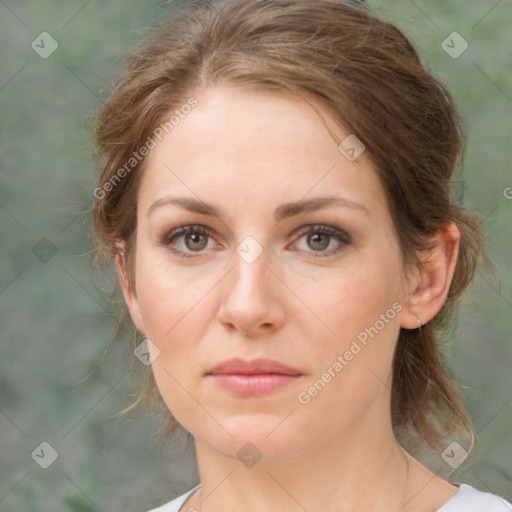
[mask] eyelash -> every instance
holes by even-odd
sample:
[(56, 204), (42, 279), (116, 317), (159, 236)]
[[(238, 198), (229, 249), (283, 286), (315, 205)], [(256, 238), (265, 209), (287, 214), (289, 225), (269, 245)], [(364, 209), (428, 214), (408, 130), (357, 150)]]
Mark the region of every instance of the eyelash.
[[(334, 255), (341, 251), (346, 246), (351, 244), (351, 237), (345, 232), (333, 227), (324, 225), (309, 225), (300, 230), (297, 235), (299, 239), (306, 235), (323, 234), (337, 239), (341, 244), (338, 248), (327, 251), (306, 251), (320, 254), (312, 256), (314, 258), (322, 258)], [(173, 253), (181, 257), (190, 258), (200, 257), (203, 251), (190, 252), (186, 252), (173, 248), (170, 243), (179, 237), (191, 233), (205, 235), (213, 238), (211, 230), (205, 226), (199, 225), (188, 225), (176, 229), (167, 234), (159, 241), (159, 245), (165, 246)]]

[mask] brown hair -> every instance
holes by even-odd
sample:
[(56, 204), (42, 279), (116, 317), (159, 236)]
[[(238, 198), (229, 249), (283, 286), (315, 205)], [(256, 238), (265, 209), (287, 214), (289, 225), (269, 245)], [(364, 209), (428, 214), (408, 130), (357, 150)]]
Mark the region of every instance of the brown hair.
[[(340, 123), (363, 142), (384, 187), (401, 249), (404, 271), (418, 264), (418, 254), (429, 247), (425, 238), (441, 229), (450, 221), (456, 222), (461, 234), (460, 254), (446, 302), (435, 318), (418, 329), (400, 331), (394, 359), (391, 412), (395, 432), (402, 445), (413, 454), (427, 448), (443, 449), (452, 435), (463, 432), (473, 441), (473, 431), (462, 401), (442, 360), (439, 346), (452, 323), (456, 302), (474, 277), (480, 256), (486, 261), (481, 224), (474, 216), (456, 204), (451, 192), (452, 176), (461, 159), (464, 138), (462, 124), (447, 89), (425, 69), (411, 43), (398, 28), (375, 17), (366, 6), (325, 0), (211, 0), (196, 2), (162, 25), (137, 53), (128, 72), (99, 114), (94, 134), (97, 152), (102, 161), (102, 171), (93, 208), (93, 223), (99, 256), (114, 257), (116, 241), (124, 241), (129, 284), (133, 288), (133, 261), (136, 224), (137, 191), (144, 165), (144, 159), (127, 169), (126, 164), (176, 108), (188, 103), (191, 96), (213, 83), (223, 81), (245, 88), (286, 91), (319, 100)], [(151, 373), (148, 369), (144, 387), (133, 407), (159, 396)], [(163, 437), (173, 432), (177, 424), (169, 414)]]

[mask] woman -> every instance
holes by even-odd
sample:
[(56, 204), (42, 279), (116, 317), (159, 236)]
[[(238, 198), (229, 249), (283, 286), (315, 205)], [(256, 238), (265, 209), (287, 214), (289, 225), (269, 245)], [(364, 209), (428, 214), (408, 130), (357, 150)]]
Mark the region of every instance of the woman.
[(434, 454), (443, 466), (458, 467), (470, 452), (474, 436), (466, 411), (436, 349), (441, 332), (448, 327), (457, 301), (474, 276), (483, 241), (479, 220), (453, 204), (449, 184), (462, 150), (462, 128), (447, 90), (425, 70), (411, 44), (398, 29), (374, 17), (365, 7), (324, 0), (230, 0), (219, 2), (200, 2), (163, 27), (140, 52), (122, 83), (100, 113), (95, 136), (103, 167), (92, 213), (100, 251), (114, 257), (127, 308), (141, 337), (151, 369), (141, 399), (159, 395), (173, 416), (167, 435), (179, 424), (194, 437), (201, 485), (155, 511), (284, 511), (506, 511), (512, 506), (499, 497), (446, 479), (419, 462)]

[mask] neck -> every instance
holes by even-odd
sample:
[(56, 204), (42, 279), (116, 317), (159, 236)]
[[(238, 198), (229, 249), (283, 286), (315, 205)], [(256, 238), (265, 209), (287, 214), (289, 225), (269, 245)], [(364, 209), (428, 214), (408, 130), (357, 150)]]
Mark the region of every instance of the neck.
[(405, 512), (408, 465), (406, 456), (396, 441), (390, 428), (377, 429), (375, 424), (367, 421), (368, 425), (359, 425), (350, 436), (333, 443), (325, 443), (324, 449), (317, 449), (300, 458), (292, 459), (286, 464), (258, 464), (248, 469), (237, 460), (225, 456), (196, 438), (196, 446), (201, 485), (201, 490), (194, 504), (197, 510), (203, 512), (215, 512), (223, 510), (236, 510), (240, 512), (273, 511), (297, 511), (301, 509), (311, 512), (349, 511), (356, 510), (374, 511), (393, 510)]

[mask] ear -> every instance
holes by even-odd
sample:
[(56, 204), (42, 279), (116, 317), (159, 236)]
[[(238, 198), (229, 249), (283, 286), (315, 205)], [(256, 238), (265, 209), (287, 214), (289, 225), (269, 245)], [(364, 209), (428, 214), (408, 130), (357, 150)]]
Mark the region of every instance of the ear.
[(124, 298), (126, 304), (133, 322), (140, 333), (145, 336), (146, 335), (142, 316), (138, 300), (136, 296), (136, 291), (130, 287), (127, 273), (125, 251), (125, 242), (116, 242), (116, 255), (115, 260), (117, 273), (122, 290)]
[(436, 245), (423, 256), (418, 271), (415, 276), (410, 282), (410, 291), (405, 301), (401, 319), (401, 327), (408, 329), (415, 329), (428, 322), (439, 312), (446, 300), (450, 287), (457, 263), (460, 243), (460, 233), (455, 223), (449, 221), (443, 229), (428, 239)]

